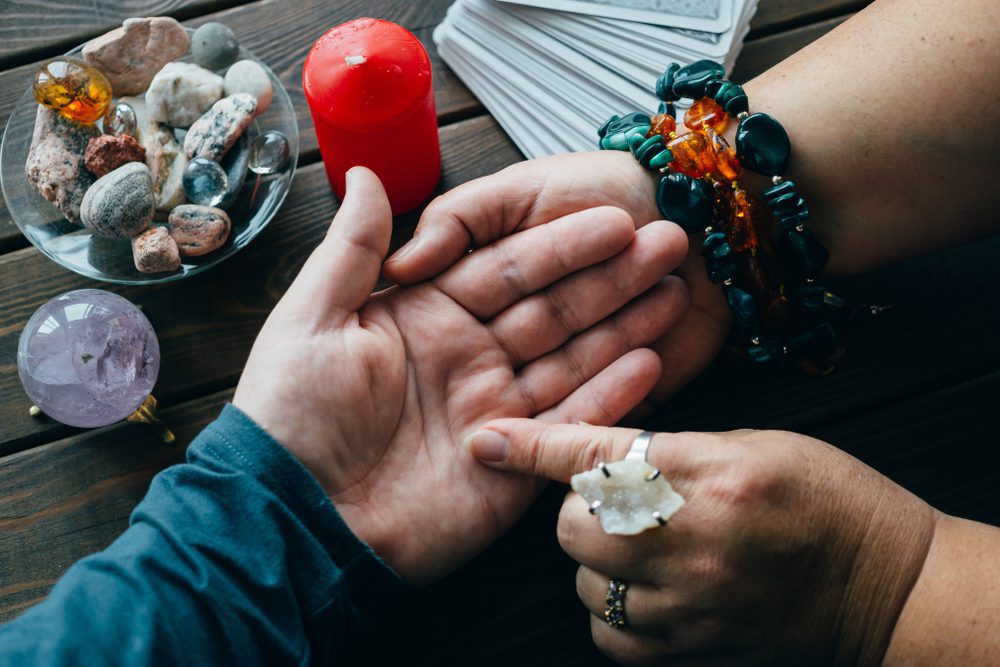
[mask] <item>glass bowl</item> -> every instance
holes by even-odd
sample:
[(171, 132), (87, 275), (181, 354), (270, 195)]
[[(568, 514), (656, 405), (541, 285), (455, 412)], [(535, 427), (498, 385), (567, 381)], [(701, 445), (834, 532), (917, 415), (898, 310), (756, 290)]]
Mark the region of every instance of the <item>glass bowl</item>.
[[(57, 209), (29, 186), (25, 173), (25, 164), (31, 141), (37, 107), (30, 85), (19, 101), (8, 121), (0, 148), (0, 182), (8, 210), (20, 230), (42, 253), (62, 266), (83, 276), (106, 282), (122, 284), (151, 284), (178, 280), (206, 270), (233, 255), (252, 241), (272, 219), (281, 206), (290, 189), (298, 158), (299, 138), (295, 112), (285, 88), (267, 65), (241, 47), (240, 59), (252, 59), (262, 66), (271, 79), (273, 99), (266, 112), (257, 117), (246, 131), (251, 139), (267, 131), (279, 131), (289, 140), (290, 156), (287, 166), (276, 174), (259, 176), (249, 171), (238, 200), (228, 211), (232, 224), (230, 236), (223, 248), (199, 257), (183, 257), (181, 267), (174, 272), (141, 274), (134, 265), (129, 241), (96, 236), (87, 229), (67, 221)], [(83, 49), (81, 44), (65, 55), (76, 56)], [(180, 61), (192, 62), (189, 51)]]

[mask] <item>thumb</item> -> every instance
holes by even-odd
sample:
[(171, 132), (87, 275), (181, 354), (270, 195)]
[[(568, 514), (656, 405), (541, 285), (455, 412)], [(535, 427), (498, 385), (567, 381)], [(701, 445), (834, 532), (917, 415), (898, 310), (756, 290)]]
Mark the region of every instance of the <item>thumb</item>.
[(324, 240), (310, 256), (286, 295), (296, 303), (318, 315), (326, 325), (335, 326), (343, 322), (345, 318), (362, 307), (376, 286), (382, 261), (388, 251), (392, 230), (391, 210), (384, 188), (376, 175), (365, 167), (354, 167), (346, 173), (346, 192), (342, 203)]
[[(615, 428), (584, 425), (548, 424), (533, 419), (503, 419), (489, 422), (465, 439), (465, 445), (474, 457), (494, 468), (533, 475), (568, 483), (573, 475), (593, 468), (600, 461), (612, 462), (623, 459), (640, 431), (632, 429)], [(650, 450), (650, 462), (653, 454), (651, 443)], [(657, 434), (662, 438), (667, 434)]]

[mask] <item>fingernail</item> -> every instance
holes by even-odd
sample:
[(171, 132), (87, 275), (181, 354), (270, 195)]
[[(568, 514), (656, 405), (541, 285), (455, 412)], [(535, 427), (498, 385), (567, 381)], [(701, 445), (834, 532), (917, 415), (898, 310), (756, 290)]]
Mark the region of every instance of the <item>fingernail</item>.
[(464, 444), (473, 456), (485, 462), (502, 462), (506, 460), (510, 451), (510, 442), (504, 435), (490, 430), (480, 430), (467, 437)]
[(345, 188), (348, 192), (351, 188), (351, 184), (356, 167), (351, 167), (345, 174)]
[(386, 261), (386, 263), (390, 263), (402, 260), (406, 256), (410, 255), (419, 242), (418, 237), (415, 237), (400, 248), (391, 256)]

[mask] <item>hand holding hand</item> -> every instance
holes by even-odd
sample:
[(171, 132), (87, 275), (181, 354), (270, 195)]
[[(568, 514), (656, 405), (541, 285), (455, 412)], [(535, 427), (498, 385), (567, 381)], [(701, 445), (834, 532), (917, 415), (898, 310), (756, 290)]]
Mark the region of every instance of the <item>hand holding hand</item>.
[[(922, 568), (934, 531), (936, 514), (929, 506), (850, 456), (826, 444), (801, 435), (774, 431), (740, 431), (716, 434), (702, 433), (656, 434), (646, 456), (687, 502), (665, 525), (634, 536), (606, 535), (580, 495), (570, 492), (559, 516), (558, 537), (564, 550), (580, 564), (577, 592), (590, 611), (593, 639), (610, 657), (622, 663), (717, 664), (880, 664), (899, 614)], [(638, 432), (624, 429), (544, 424), (531, 420), (501, 420), (487, 424), (470, 438), (471, 452), (495, 469), (532, 474), (565, 482), (599, 462), (622, 460)], [(603, 616), (611, 576), (629, 582), (625, 599), (626, 631), (609, 627)]]
[[(471, 248), (481, 247), (516, 232), (543, 225), (567, 215), (596, 206), (614, 206), (628, 212), (638, 228), (661, 217), (654, 199), (656, 176), (638, 164), (629, 152), (600, 151), (555, 156), (518, 163), (495, 174), (462, 185), (434, 200), (424, 212), (414, 238), (387, 261), (384, 269), (387, 277), (402, 284), (411, 284), (438, 275)], [(661, 401), (674, 393), (706, 368), (722, 348), (731, 325), (731, 314), (721, 290), (707, 279), (699, 244), (693, 244), (685, 260), (674, 270), (690, 287), (690, 307), (678, 323), (650, 347), (660, 355), (664, 369), (651, 398)]]
[(460, 445), (464, 435), (489, 418), (533, 415), (553, 421), (615, 422), (635, 406), (653, 386), (661, 370), (656, 354), (641, 348), (661, 336), (686, 308), (686, 291), (680, 279), (663, 277), (684, 257), (687, 239), (675, 225), (660, 221), (635, 232), (632, 220), (623, 211), (605, 207), (574, 212), (543, 226), (503, 238), (464, 257), (434, 280), (372, 295), (389, 242), (392, 222), (388, 203), (378, 178), (365, 169), (348, 173), (348, 193), (325, 241), (317, 248), (264, 325), (246, 366), (233, 401), (300, 459), (324, 486), (348, 525), (410, 583), (427, 583), (466, 561), (506, 530), (528, 508), (540, 486), (537, 480), (491, 470), (478, 464)]

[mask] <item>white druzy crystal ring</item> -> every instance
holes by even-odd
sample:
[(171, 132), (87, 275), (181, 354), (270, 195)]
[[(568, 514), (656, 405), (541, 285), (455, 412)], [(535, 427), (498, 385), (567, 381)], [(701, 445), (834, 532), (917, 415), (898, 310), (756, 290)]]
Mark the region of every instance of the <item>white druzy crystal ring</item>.
[(645, 430), (637, 436), (623, 460), (611, 463), (599, 462), (594, 469), (574, 475), (571, 479), (571, 487), (589, 503), (590, 512), (598, 516), (601, 526), (605, 533), (619, 535), (635, 535), (651, 528), (665, 525), (668, 519), (684, 505), (684, 498), (672, 489), (659, 470), (646, 461), (647, 451), (654, 434)]

